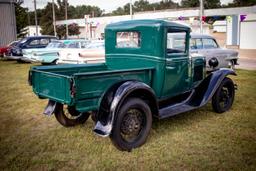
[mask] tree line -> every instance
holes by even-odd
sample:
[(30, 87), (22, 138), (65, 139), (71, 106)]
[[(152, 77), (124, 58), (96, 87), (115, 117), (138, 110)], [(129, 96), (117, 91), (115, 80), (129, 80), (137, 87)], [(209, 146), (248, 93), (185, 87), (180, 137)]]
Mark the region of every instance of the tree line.
[[(103, 10), (96, 6), (85, 5), (73, 6), (67, 3), (68, 18), (71, 19), (83, 18), (85, 14), (94, 17), (107, 16), (124, 15), (128, 15), (130, 12), (130, 4), (128, 3), (123, 6), (124, 7), (119, 7), (115, 10), (109, 13), (105, 13)], [(172, 1), (173, 0), (163, 0), (159, 2), (150, 3), (146, 0), (138, 0), (133, 3), (133, 11), (134, 13), (138, 12), (159, 10), (170, 9), (186, 8), (199, 7), (199, 0), (181, 0), (180, 4)], [(29, 25), (35, 25), (34, 11), (29, 11), (28, 9), (21, 6), (23, 2), (22, 0), (18, 0), (15, 5), (16, 21), (17, 32), (20, 37), (24, 36), (22, 30), (25, 27)], [(46, 6), (42, 9), (37, 9), (37, 13), (38, 23), (42, 29), (41, 34), (54, 35), (53, 26), (52, 7), (52, 3), (48, 2)], [(256, 4), (256, 0), (233, 0), (233, 2), (228, 4), (222, 5), (221, 4), (220, 0), (204, 0), (204, 8), (207, 9), (222, 8), (231, 7), (250, 6)], [(65, 20), (65, 0), (58, 0), (54, 4), (55, 10), (56, 20)], [(70, 28), (69, 32), (75, 34), (79, 34), (78, 30), (74, 24), (68, 28)], [(61, 26), (56, 29), (60, 37), (65, 32), (62, 30), (66, 28)]]

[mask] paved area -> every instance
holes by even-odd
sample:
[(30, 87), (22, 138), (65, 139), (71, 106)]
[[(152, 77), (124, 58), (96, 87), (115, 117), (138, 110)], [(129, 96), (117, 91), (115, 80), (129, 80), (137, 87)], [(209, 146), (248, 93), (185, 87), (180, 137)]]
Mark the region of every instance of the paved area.
[[(227, 47), (239, 52), (239, 59), (238, 61), (239, 65), (235, 67), (241, 69), (253, 70), (256, 70), (256, 50), (254, 49), (238, 49), (238, 47), (233, 47), (235, 48), (229, 47)], [(226, 33), (211, 33), (213, 32), (209, 33), (215, 38), (221, 47), (226, 47)]]
[(256, 59), (244, 58), (240, 58), (238, 61), (239, 65), (236, 66), (236, 68), (250, 70), (256, 70)]

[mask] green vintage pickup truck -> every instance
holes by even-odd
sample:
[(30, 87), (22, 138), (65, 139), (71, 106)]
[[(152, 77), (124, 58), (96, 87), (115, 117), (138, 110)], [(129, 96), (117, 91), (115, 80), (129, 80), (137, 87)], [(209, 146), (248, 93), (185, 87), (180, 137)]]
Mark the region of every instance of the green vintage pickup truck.
[[(48, 104), (45, 109), (44, 114), (49, 115), (54, 114), (59, 123), (66, 127), (84, 123), (91, 114), (95, 124), (94, 132), (98, 135), (105, 137), (109, 136), (116, 147), (120, 150), (129, 151), (144, 144), (151, 128), (153, 117), (162, 119), (201, 107), (211, 100), (214, 111), (221, 113), (230, 109), (234, 100), (235, 90), (235, 86), (232, 80), (226, 75), (236, 75), (234, 71), (229, 69), (220, 69), (207, 74), (205, 68), (205, 58), (199, 55), (191, 57), (189, 50), (190, 28), (186, 26), (172, 22), (168, 22), (163, 20), (132, 20), (109, 24), (105, 30), (105, 41), (106, 63), (100, 64), (63, 65), (53, 66), (35, 66), (30, 68), (29, 75), (29, 83), (32, 85), (34, 93), (40, 98), (49, 100)], [(173, 42), (173, 37), (178, 34), (184, 37)]]

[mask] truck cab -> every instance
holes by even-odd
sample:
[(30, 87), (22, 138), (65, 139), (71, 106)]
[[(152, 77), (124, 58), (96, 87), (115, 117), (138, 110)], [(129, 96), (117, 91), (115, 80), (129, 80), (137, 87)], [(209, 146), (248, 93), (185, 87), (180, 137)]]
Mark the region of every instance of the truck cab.
[[(50, 66), (36, 66), (31, 68), (29, 74), (29, 81), (33, 88), (34, 93), (40, 98), (50, 100), (44, 111), (45, 115), (50, 115), (54, 114), (58, 122), (64, 126), (68, 127), (83, 123), (91, 116), (95, 123), (94, 132), (98, 135), (104, 137), (110, 137), (114, 145), (121, 150), (129, 151), (144, 144), (149, 133), (151, 126), (153, 117), (161, 119), (196, 109), (205, 105), (211, 100), (214, 111), (221, 113), (231, 109), (235, 94), (233, 81), (226, 76), (231, 75), (235, 75), (235, 71), (228, 69), (220, 69), (206, 75), (206, 67), (205, 58), (199, 55), (191, 57), (189, 52), (190, 28), (186, 26), (172, 22), (161, 20), (131, 20), (110, 24), (105, 29), (105, 53), (106, 63), (100, 64), (89, 64)], [(176, 35), (184, 36), (175, 42), (173, 38)]]
[[(171, 97), (180, 94), (181, 92), (188, 91), (201, 81), (205, 76), (205, 58), (202, 56), (198, 56), (192, 59), (189, 53), (190, 28), (180, 24), (158, 20), (139, 20), (135, 21), (131, 20), (108, 25), (105, 30), (106, 38), (106, 62), (109, 68), (120, 70), (125, 68), (130, 69), (135, 69), (149, 67), (154, 68), (152, 86), (158, 98), (163, 99)], [(178, 40), (178, 42), (174, 42), (176, 46), (172, 43), (173, 36), (179, 34), (183, 35), (183, 38)], [(181, 48), (175, 48), (179, 44)]]

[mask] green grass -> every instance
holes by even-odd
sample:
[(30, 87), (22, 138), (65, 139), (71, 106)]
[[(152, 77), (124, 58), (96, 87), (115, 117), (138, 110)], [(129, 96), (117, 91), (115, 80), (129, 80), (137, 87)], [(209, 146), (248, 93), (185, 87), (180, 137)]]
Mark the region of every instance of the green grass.
[(131, 153), (118, 151), (111, 143), (110, 138), (102, 138), (95, 135), (92, 131), (94, 124), (90, 119), (83, 125), (72, 128), (64, 128), (57, 122), (54, 116), (48, 117), (42, 114), (47, 101), (38, 99), (33, 93), (30, 86), (27, 83), (27, 75), (30, 65), (28, 64), (18, 64), (12, 61), (0, 61), (0, 153), (1, 157), (0, 166), (0, 170), (114, 170), (218, 170), (256, 170), (256, 71), (252, 71), (238, 70), (238, 76), (233, 78), (238, 85), (238, 89), (232, 109), (224, 114), (217, 114), (213, 112), (210, 104), (200, 109), (173, 117), (165, 120), (154, 121), (149, 137), (145, 145), (140, 148), (133, 150)]

